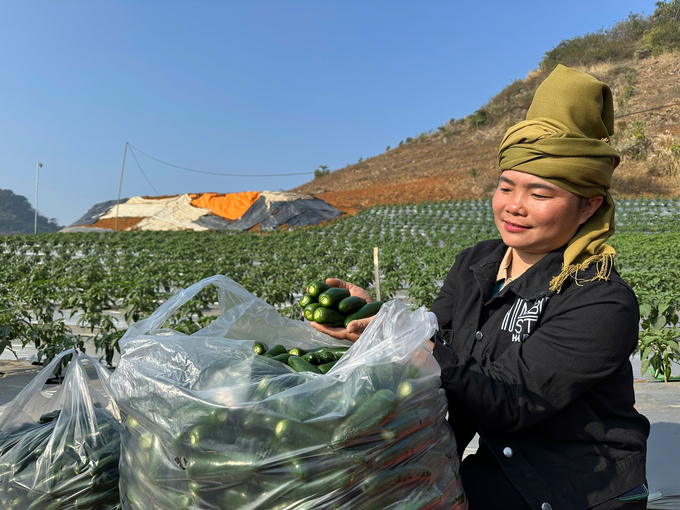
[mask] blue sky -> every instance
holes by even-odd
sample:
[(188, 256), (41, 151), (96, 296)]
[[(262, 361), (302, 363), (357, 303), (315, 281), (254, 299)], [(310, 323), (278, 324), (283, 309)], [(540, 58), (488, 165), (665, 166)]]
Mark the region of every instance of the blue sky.
[(116, 198), (125, 142), (163, 161), (209, 172), (246, 174), (250, 177), (224, 177), (190, 173), (166, 166), (134, 152), (151, 185), (128, 151), (122, 196), (288, 189), (310, 180), (314, 176), (259, 177), (255, 175), (311, 172), (322, 164), (333, 170), (383, 152), (387, 146), (474, 112), (505, 86), (536, 68), (544, 53), (566, 39), (611, 26), (632, 12), (651, 14), (655, 0), (620, 0), (606, 3), (576, 0), (567, 3), (528, 1), (521, 3), (502, 1), (273, 1), (140, 1), (1, 1), (0, 5), (0, 186), (34, 201), (36, 164), (40, 160), (39, 212), (68, 225), (96, 203)]

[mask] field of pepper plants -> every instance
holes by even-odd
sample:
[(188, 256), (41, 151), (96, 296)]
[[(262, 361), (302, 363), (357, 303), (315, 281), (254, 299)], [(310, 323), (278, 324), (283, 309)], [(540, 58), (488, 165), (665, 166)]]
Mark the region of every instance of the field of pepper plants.
[[(497, 237), (489, 200), (470, 200), (373, 207), (323, 226), (299, 230), (270, 233), (170, 232), (71, 233), (0, 237), (0, 353), (31, 344), (38, 350), (38, 361), (47, 361), (66, 348), (84, 349), (85, 334), (93, 341), (99, 354), (110, 364), (127, 325), (147, 316), (176, 291), (214, 274), (225, 274), (291, 318), (300, 318), (300, 308), (295, 303), (309, 280), (338, 277), (369, 289), (374, 285), (373, 247), (380, 247), (381, 299), (397, 296), (408, 300), (412, 306), (430, 305), (459, 251), (481, 240)], [(642, 317), (639, 349), (645, 372), (650, 366), (653, 376), (666, 379), (671, 376), (671, 363), (680, 359), (678, 316), (680, 305), (680, 199), (629, 199), (617, 201), (617, 233), (609, 241), (617, 249), (616, 266), (638, 295)], [(217, 296), (215, 288), (207, 288), (174, 316), (166, 326), (190, 334), (214, 319)], [(76, 316), (78, 329), (66, 324)]]

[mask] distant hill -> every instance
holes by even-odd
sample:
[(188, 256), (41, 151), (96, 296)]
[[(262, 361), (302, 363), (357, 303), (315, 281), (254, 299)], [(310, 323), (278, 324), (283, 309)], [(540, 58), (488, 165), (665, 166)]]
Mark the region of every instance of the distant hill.
[[(0, 235), (28, 234), (34, 232), (35, 218), (35, 210), (30, 204), (26, 197), (14, 193), (10, 190), (0, 189)], [(63, 227), (57, 224), (56, 219), (49, 219), (39, 214), (37, 224), (37, 232), (42, 233), (56, 232)]]
[(490, 196), (495, 188), (498, 176), (497, 149), (507, 128), (524, 119), (537, 87), (559, 63), (578, 68), (607, 83), (612, 88), (617, 118), (613, 145), (622, 154), (622, 162), (614, 174), (612, 193), (620, 195), (680, 195), (680, 0), (657, 1), (655, 13), (647, 17), (631, 13), (627, 19), (617, 23), (610, 28), (563, 41), (545, 54), (537, 69), (523, 79), (517, 79), (467, 118), (450, 120), (438, 127), (400, 141), (381, 154), (330, 172), (326, 169), (315, 172), (315, 179), (290, 191), (313, 195), (348, 213), (375, 205)]

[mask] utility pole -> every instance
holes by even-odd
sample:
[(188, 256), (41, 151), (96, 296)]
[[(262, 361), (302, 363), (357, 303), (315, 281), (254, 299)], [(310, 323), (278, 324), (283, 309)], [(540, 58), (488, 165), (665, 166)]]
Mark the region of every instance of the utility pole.
[(35, 209), (34, 230), (34, 234), (38, 233), (37, 232), (38, 205), (38, 197), (39, 175), (39, 169), (43, 166), (42, 163), (38, 162), (37, 164), (36, 173), (36, 179), (35, 202)]
[(116, 209), (116, 213), (114, 227), (114, 231), (118, 231), (117, 230), (119, 207), (121, 192), (123, 180), (123, 176), (125, 164), (128, 142), (126, 142), (125, 145), (123, 161), (122, 165), (120, 181)]

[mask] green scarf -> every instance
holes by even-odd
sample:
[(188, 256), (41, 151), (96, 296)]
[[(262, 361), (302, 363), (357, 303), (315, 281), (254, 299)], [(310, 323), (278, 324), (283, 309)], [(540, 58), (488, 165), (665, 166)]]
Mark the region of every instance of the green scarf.
[(537, 89), (525, 120), (510, 128), (501, 143), (498, 156), (500, 169), (522, 171), (539, 177), (561, 188), (584, 197), (604, 196), (604, 203), (579, 229), (566, 248), (562, 271), (550, 281), (550, 290), (559, 292), (565, 280), (571, 276), (580, 284), (585, 280), (578, 280), (578, 273), (594, 263), (598, 264), (598, 273), (592, 280), (609, 278), (615, 250), (604, 242), (614, 233), (614, 220), (615, 206), (609, 191), (613, 172), (620, 161), (620, 155), (610, 146), (610, 138), (614, 130), (614, 115), (612, 93), (607, 85), (580, 71), (559, 65)]

